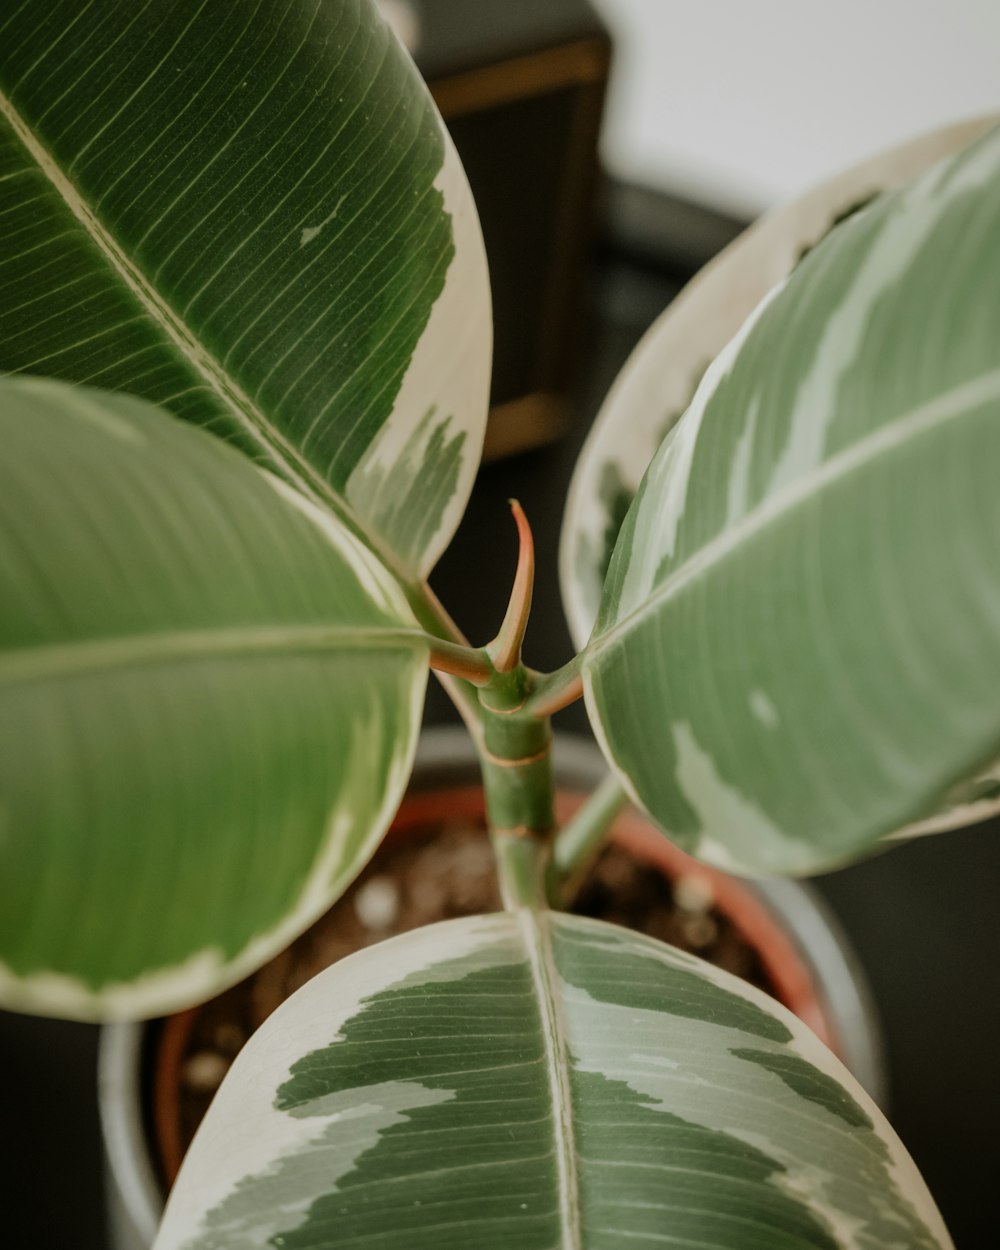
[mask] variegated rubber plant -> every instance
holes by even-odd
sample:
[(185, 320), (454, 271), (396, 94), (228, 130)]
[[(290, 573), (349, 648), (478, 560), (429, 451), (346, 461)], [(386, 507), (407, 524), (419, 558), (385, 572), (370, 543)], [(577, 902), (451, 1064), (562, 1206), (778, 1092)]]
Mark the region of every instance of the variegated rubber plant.
[[(913, 1165), (872, 1102), (801, 1024), (758, 993), (666, 946), (549, 908), (620, 802), (620, 782), (683, 847), (748, 872), (801, 873), (848, 861), (959, 799), (1000, 754), (1000, 490), (1000, 138), (995, 133), (857, 213), (811, 250), (717, 357), (641, 479), (598, 594), (591, 593), (605, 529), (591, 463), (569, 513), (568, 599), (582, 650), (562, 671), (542, 676), (520, 661), (533, 580), (530, 531), (516, 508), (522, 550), (509, 612), (491, 645), (470, 647), (431, 595), (424, 578), (453, 533), (473, 481), (485, 418), (490, 348), (488, 281), (474, 208), (457, 157), (416, 73), (368, 0), (11, 1), (0, 17), (0, 369), (0, 745), (0, 996), (7, 1007), (89, 1019), (140, 1018), (195, 1002), (237, 980), (305, 928), (355, 877), (381, 838), (408, 781), (428, 666), (442, 673), (481, 751), (505, 913), (434, 926), (345, 960), (295, 994), (250, 1042), (221, 1089), (171, 1196), (157, 1249), (504, 1247), (940, 1248), (949, 1238)], [(549, 717), (582, 692), (615, 776), (570, 828), (553, 830)], [(646, 345), (612, 397), (621, 442), (643, 442), (664, 359)]]

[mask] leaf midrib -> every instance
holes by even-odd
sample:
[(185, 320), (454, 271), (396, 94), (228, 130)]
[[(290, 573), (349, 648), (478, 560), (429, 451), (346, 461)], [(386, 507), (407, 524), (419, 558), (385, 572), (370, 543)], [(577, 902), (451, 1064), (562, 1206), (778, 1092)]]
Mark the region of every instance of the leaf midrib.
[(0, 687), (48, 679), (61, 679), (126, 668), (159, 667), (169, 663), (279, 655), (328, 654), (340, 651), (389, 648), (416, 649), (427, 645), (429, 641), (421, 631), (387, 626), (358, 627), (301, 625), (270, 627), (224, 627), (215, 629), (167, 631), (11, 648), (0, 654)]
[(267, 455), (300, 490), (329, 511), (359, 536), (404, 585), (412, 578), (348, 504), (286, 438), (223, 365), (190, 330), (96, 216), (85, 199), (4, 92), (0, 90), (0, 113), (37, 167), (148, 316), (156, 322), (181, 355)]
[(731, 526), (724, 529), (657, 585), (635, 609), (604, 633), (594, 637), (581, 655), (584, 668), (603, 652), (623, 642), (629, 634), (695, 580), (738, 552), (747, 541), (783, 518), (799, 506), (869, 462), (889, 453), (938, 425), (974, 409), (989, 399), (1000, 399), (1000, 368), (949, 389), (854, 443), (761, 502)]
[(569, 1079), (570, 1063), (560, 999), (556, 991), (558, 976), (552, 946), (550, 912), (537, 913), (523, 907), (517, 913), (524, 940), (537, 997), (553, 1111), (553, 1129), (559, 1191), (559, 1208), (562, 1231), (561, 1250), (583, 1250), (572, 1099)]

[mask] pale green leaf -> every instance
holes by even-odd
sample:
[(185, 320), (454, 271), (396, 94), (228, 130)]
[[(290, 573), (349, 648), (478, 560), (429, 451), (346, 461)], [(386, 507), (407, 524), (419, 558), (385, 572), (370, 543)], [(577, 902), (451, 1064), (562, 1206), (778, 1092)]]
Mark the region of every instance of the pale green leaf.
[(564, 519), (560, 553), (560, 571), (563, 600), (576, 646), (584, 647), (594, 625), (613, 547), (628, 507), (658, 446), (688, 405), (706, 369), (761, 300), (838, 221), (882, 191), (894, 188), (924, 172), (933, 163), (964, 148), (994, 125), (996, 118), (985, 118), (950, 126), (910, 141), (838, 174), (798, 199), (767, 214), (700, 271), (647, 332), (620, 373), (589, 434), (575, 470)]
[(627, 1250), (643, 1244), (711, 1250), (931, 1250), (951, 1244), (915, 1167), (874, 1105), (806, 1027), (758, 991), (673, 949), (621, 929), (566, 915), (519, 913), (446, 922), (368, 949), (315, 978), (275, 1013), (240, 1054), (207, 1114), (171, 1195), (155, 1250), (314, 1250), (335, 1245), (377, 1250), (510, 1250)]
[(366, 862), (395, 811), (411, 767), (426, 676), (426, 648), (395, 583), (363, 545), (295, 491), (208, 435), (136, 399), (39, 379), (0, 381), (0, 945), (0, 1003), (22, 1009), (82, 1017), (146, 1016), (198, 1000), (256, 967), (315, 919)]
[(225, 437), (337, 512), (408, 579), (427, 572), (457, 526), (475, 472), (485, 420), (491, 338), (488, 283), (477, 218), (460, 164), (420, 77), (369, 0), (212, 0), (168, 4), (11, 0), (0, 17), (0, 188), (5, 244), (0, 261), (0, 367), (135, 393)]
[(711, 366), (690, 407), (654, 459), (619, 537), (584, 667), (588, 705), (610, 759), (638, 799), (683, 847), (724, 866), (767, 872), (807, 872), (845, 862), (945, 804), (966, 801), (967, 781), (1000, 758), (1000, 494), (995, 483), (1000, 445), (1000, 132), (992, 132), (956, 158), (852, 217), (812, 251)]

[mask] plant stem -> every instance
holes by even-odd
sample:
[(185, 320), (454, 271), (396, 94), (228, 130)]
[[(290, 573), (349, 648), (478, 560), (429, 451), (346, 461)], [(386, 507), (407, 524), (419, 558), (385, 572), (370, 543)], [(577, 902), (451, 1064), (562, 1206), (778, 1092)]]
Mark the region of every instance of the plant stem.
[(547, 893), (552, 906), (560, 906), (573, 897), (581, 880), (605, 842), (614, 820), (628, 803), (628, 797), (615, 775), (608, 775), (553, 840), (551, 859), (547, 867)]
[(485, 651), (463, 646), (441, 639), (430, 639), (429, 665), (435, 672), (457, 677), (476, 686), (485, 686), (491, 679), (494, 669)]
[[(404, 586), (408, 601), (419, 624), (432, 636), (459, 646), (469, 647), (469, 643), (427, 583), (410, 583)], [(475, 744), (481, 749), (483, 737), (482, 715), (476, 688), (469, 682), (437, 669), (436, 675), (461, 716)]]
[(554, 672), (546, 675), (539, 680), (526, 706), (526, 711), (538, 716), (548, 717), (579, 699), (583, 692), (583, 681), (580, 669), (581, 656), (576, 656), (573, 660)]
[(522, 664), (510, 673), (497, 673), (480, 692), (484, 734), (481, 755), (488, 813), (492, 830), (518, 837), (532, 836), (547, 837), (554, 827), (554, 789), (551, 760), (551, 726), (549, 720), (526, 712), (524, 706), (533, 678)]
[[(578, 658), (553, 674), (540, 677), (524, 666), (520, 654), (531, 605), (534, 576), (534, 550), (531, 529), (518, 502), (510, 501), (519, 536), (519, 559), (507, 610), (497, 637), (484, 649), (471, 648), (426, 584), (408, 586), (408, 596), (416, 617), (431, 639), (430, 661), (466, 721), (481, 757), (488, 819), (505, 908), (545, 908), (547, 880), (555, 891), (567, 871), (550, 867), (554, 826), (554, 782), (551, 755), (551, 713), (578, 698), (583, 690)], [(588, 823), (577, 819), (570, 830)], [(584, 837), (578, 828), (573, 844)]]
[(504, 905), (508, 909), (546, 907), (545, 874), (555, 822), (550, 720), (524, 711), (535, 677), (520, 661), (511, 672), (495, 672), (489, 683), (479, 691), (483, 722), (483, 742), (480, 751), (489, 824)]
[(496, 862), (502, 900), (506, 910), (510, 911), (525, 907), (535, 910), (543, 910), (548, 906), (544, 886), (549, 853), (549, 844), (533, 836), (519, 837), (505, 832), (493, 832), (491, 838)]

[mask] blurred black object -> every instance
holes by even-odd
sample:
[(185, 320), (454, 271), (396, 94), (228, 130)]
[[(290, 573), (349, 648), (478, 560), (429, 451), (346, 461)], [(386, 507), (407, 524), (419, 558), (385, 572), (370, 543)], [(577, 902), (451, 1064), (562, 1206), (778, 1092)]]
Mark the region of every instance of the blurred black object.
[(495, 325), (494, 371), (485, 455), (493, 458), (552, 440), (565, 429), (570, 413), (569, 397), (579, 331), (583, 275), (590, 254), (597, 166), (597, 142), (611, 53), (609, 35), (588, 0), (501, 0), (497, 3), (471, 3), (467, 0), (412, 0), (399, 24), (403, 34), (410, 34), (414, 56), (455, 141), (478, 207), (491, 274)]

